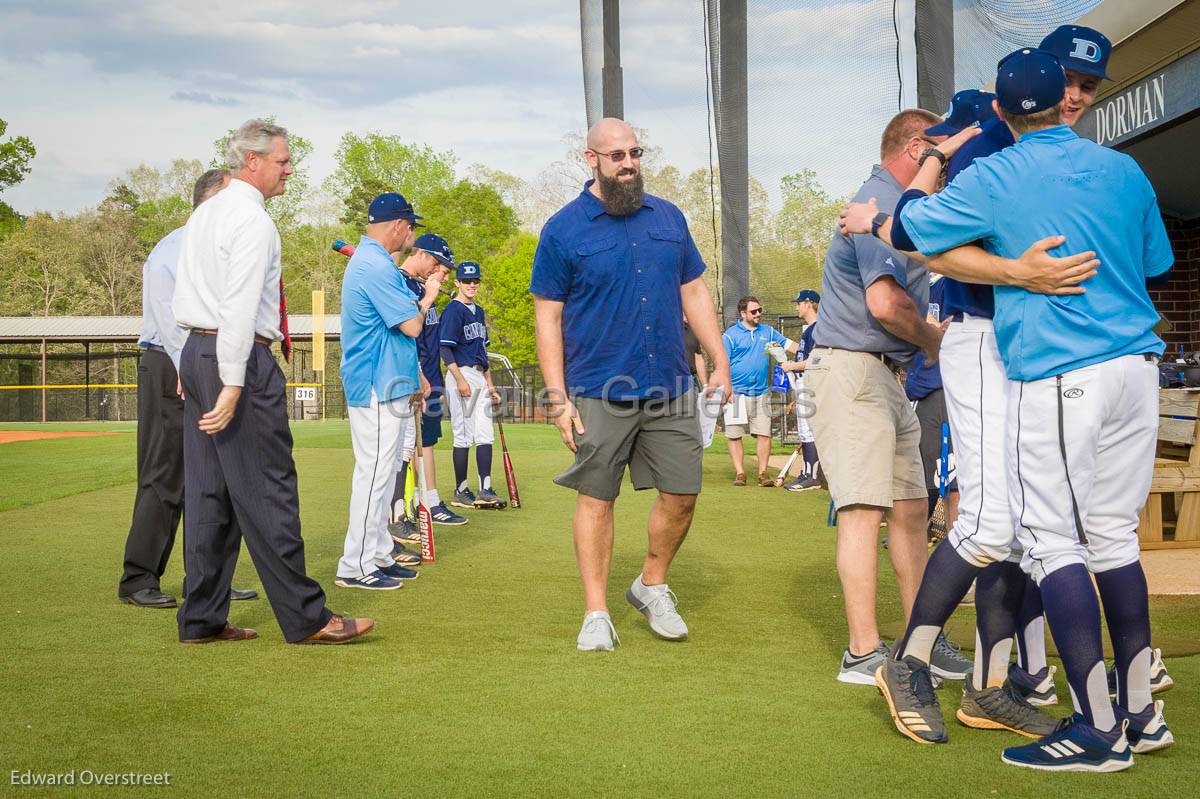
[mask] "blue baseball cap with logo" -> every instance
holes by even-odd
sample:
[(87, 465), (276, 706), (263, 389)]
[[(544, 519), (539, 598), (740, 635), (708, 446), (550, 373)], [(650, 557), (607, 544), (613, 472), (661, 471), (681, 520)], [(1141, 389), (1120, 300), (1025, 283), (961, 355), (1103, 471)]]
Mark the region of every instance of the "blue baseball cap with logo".
[[(950, 108), (942, 122), (926, 129), (924, 133), (928, 136), (948, 136), (953, 135), (981, 120), (982, 107), (990, 108), (990, 102), (991, 96), (977, 89), (967, 89), (956, 93), (952, 98)], [(988, 98), (985, 104), (983, 97)]]
[(439, 235), (432, 233), (424, 233), (416, 239), (413, 245), (415, 249), (428, 253), (444, 266), (450, 268), (454, 268), (454, 256), (446, 241)]
[(1060, 62), (1052, 53), (1032, 48), (1023, 48), (1008, 55), (999, 63), (996, 84), (996, 92), (998, 103), (1006, 112), (1021, 116), (1036, 113), (1053, 107), (1062, 101), (1066, 84), (1066, 77)]
[(481, 267), (477, 262), (469, 261), (464, 261), (458, 264), (456, 271), (456, 279), (459, 281), (481, 281)]
[(1106, 36), (1098, 31), (1084, 26), (1064, 25), (1056, 29), (1044, 38), (1038, 48), (1056, 56), (1065, 70), (1071, 70), (1096, 76), (1103, 79), (1109, 79), (1106, 73), (1107, 63), (1112, 51), (1112, 44)]
[(368, 211), (368, 222), (373, 223), (405, 219), (409, 221), (413, 226), (422, 226), (416, 221), (424, 218), (416, 214), (411, 203), (405, 199), (403, 195), (395, 192), (389, 192), (378, 195), (371, 201)]
[(807, 302), (811, 302), (818, 305), (820, 301), (820, 296), (818, 292), (814, 290), (801, 290), (796, 296), (793, 303)]

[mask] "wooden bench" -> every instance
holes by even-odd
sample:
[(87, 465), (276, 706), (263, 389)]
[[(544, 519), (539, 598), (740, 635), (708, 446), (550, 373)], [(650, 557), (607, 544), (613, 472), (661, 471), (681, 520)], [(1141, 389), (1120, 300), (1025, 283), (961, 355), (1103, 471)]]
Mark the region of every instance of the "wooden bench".
[(1142, 549), (1200, 547), (1200, 412), (1200, 390), (1166, 389), (1160, 391), (1160, 415), (1157, 453), (1149, 496), (1140, 516), (1138, 534)]

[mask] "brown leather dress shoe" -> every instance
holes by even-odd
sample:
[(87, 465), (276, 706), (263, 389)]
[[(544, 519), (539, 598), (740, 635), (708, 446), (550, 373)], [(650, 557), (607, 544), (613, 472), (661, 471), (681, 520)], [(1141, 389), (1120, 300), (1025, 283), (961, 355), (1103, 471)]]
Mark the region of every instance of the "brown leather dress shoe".
[(219, 634), (200, 638), (190, 639), (181, 639), (181, 643), (192, 644), (199, 644), (220, 641), (237, 641), (253, 639), (258, 637), (256, 630), (249, 628), (239, 628), (227, 622), (224, 628)]
[(306, 644), (328, 644), (332, 645), (346, 643), (369, 632), (374, 626), (374, 621), (369, 618), (345, 618), (337, 614), (333, 614), (325, 626), (320, 630), (305, 639), (295, 643)]

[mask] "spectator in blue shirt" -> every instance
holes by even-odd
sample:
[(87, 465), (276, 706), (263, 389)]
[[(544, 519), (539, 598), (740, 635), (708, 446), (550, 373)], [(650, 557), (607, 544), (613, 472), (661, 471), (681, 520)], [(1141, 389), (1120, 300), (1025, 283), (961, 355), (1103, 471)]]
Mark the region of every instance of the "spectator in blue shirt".
[(584, 590), (585, 616), (576, 644), (581, 651), (611, 650), (616, 640), (606, 596), (613, 537), (613, 508), (627, 466), (635, 489), (657, 488), (659, 495), (648, 524), (649, 546), (643, 569), (626, 593), (627, 601), (644, 614), (656, 635), (677, 641), (688, 634), (666, 582), (668, 567), (687, 534), (701, 483), (701, 433), (695, 410), (697, 405), (683, 341), (683, 316), (715, 364), (704, 390), (730, 392), (729, 366), (721, 342), (711, 295), (701, 276), (705, 267), (680, 210), (665, 200), (645, 193), (640, 168), (641, 149), (632, 128), (622, 120), (605, 118), (589, 129), (584, 156), (594, 176), (579, 195), (546, 222), (535, 254), (530, 291), (534, 296), (538, 353), (550, 406), (564, 444), (575, 454), (575, 463), (555, 481), (578, 491), (574, 529), (575, 549)]
[[(729, 454), (735, 469), (734, 486), (746, 486), (743, 437), (748, 434), (755, 439), (759, 486), (773, 486), (774, 482), (767, 474), (772, 428), (769, 385), (774, 360), (769, 353), (769, 348), (778, 347), (793, 355), (800, 346), (769, 325), (760, 323), (763, 307), (755, 296), (744, 296), (738, 302), (739, 320), (723, 332), (722, 343), (730, 362), (733, 393), (725, 426)], [(731, 421), (730, 412), (743, 421)]]

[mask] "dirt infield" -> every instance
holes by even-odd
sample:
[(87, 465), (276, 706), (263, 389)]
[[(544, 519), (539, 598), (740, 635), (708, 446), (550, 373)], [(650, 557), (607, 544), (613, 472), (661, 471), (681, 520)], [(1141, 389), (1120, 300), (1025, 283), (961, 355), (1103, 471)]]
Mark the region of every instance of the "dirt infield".
[(50, 432), (19, 430), (0, 431), (0, 445), (23, 441), (31, 441), (47, 439), (75, 438), (122, 435), (129, 434), (125, 432)]

